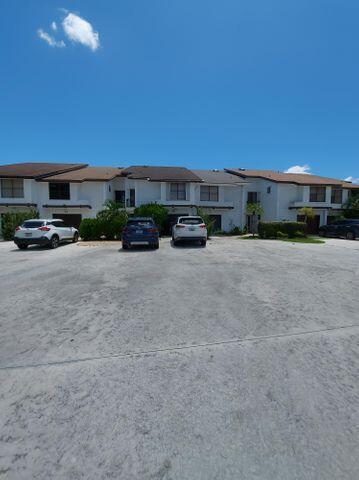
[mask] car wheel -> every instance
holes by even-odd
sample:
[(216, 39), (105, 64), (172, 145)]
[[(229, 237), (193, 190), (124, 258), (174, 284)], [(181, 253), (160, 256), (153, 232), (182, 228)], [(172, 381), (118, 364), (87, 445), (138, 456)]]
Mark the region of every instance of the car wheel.
[(355, 240), (355, 234), (352, 232), (347, 232), (346, 237), (348, 240)]
[(59, 237), (56, 235), (54, 235), (51, 239), (50, 244), (50, 248), (52, 249), (56, 249), (59, 245)]
[(159, 249), (159, 243), (157, 243), (153, 245), (154, 250), (155, 249)]
[(201, 245), (205, 247), (206, 245), (206, 240), (201, 240)]
[(28, 248), (28, 245), (23, 244), (19, 244), (17, 245), (20, 250), (23, 250)]
[(173, 237), (173, 245), (176, 246), (177, 246), (179, 242), (177, 241), (179, 240), (175, 240)]
[(128, 245), (123, 243), (122, 245), (122, 249), (124, 250), (128, 250), (129, 248), (129, 246)]
[(73, 243), (77, 243), (79, 238), (79, 236), (77, 232), (76, 232), (73, 237), (72, 242)]

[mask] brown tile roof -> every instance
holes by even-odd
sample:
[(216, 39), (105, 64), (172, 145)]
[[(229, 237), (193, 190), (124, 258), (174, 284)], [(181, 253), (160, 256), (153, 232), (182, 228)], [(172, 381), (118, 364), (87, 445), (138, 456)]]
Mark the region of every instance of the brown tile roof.
[(122, 170), (120, 168), (110, 167), (86, 167), (78, 170), (63, 173), (49, 176), (45, 178), (41, 179), (41, 181), (50, 182), (66, 182), (81, 183), (87, 181), (107, 181), (121, 175)]
[(80, 169), (87, 166), (87, 164), (76, 164), (54, 163), (19, 163), (17, 164), (4, 165), (0, 166), (0, 177), (3, 178), (30, 178), (28, 179), (39, 178), (48, 175), (70, 171)]
[(201, 182), (201, 179), (197, 176), (190, 170), (186, 168), (182, 167), (172, 167), (150, 166), (132, 166), (123, 170), (122, 174), (132, 179), (147, 179), (150, 181), (158, 181), (189, 182)]
[(343, 180), (324, 177), (308, 174), (298, 174), (278, 172), (269, 170), (259, 170), (241, 169), (225, 169), (226, 171), (240, 176), (243, 178), (260, 178), (279, 183), (288, 183), (300, 185), (335, 185), (342, 186), (346, 188), (357, 188), (358, 186), (350, 183)]
[(248, 183), (243, 179), (236, 175), (229, 173), (224, 170), (192, 170), (192, 172), (198, 176), (202, 181), (206, 183), (217, 184), (231, 184), (233, 185), (244, 184)]

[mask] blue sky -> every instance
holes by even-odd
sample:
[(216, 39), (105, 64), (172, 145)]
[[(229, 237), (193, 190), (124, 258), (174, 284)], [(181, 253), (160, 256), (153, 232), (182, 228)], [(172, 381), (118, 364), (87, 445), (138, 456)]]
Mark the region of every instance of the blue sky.
[(343, 178), (350, 176), (359, 177), (359, 2), (355, 0), (171, 0), (110, 0), (102, 1), (2, 0), (0, 29), (0, 164), (29, 161), (86, 162), (95, 165), (127, 165), (131, 164), (180, 165), (196, 168), (244, 167), (283, 170), (295, 165), (309, 165), (312, 173)]

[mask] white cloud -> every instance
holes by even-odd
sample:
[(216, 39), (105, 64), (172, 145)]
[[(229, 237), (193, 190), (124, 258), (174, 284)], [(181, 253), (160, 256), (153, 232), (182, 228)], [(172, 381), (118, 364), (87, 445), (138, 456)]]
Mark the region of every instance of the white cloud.
[(356, 178), (352, 176), (350, 176), (345, 179), (346, 182), (350, 182), (355, 184), (359, 184), (359, 178)]
[(57, 25), (55, 21), (54, 20), (51, 24), (51, 28), (53, 31), (57, 31)]
[(100, 44), (99, 39), (99, 34), (93, 28), (91, 24), (79, 16), (72, 13), (68, 13), (64, 19), (62, 23), (63, 28), (66, 35), (71, 41), (79, 43), (89, 48), (93, 51), (97, 50)]
[(41, 29), (38, 29), (37, 33), (39, 37), (40, 38), (46, 42), (49, 46), (54, 47), (64, 47), (66, 46), (63, 40), (57, 41), (56, 42), (55, 38), (50, 35), (46, 32)]
[(310, 174), (310, 171), (311, 169), (309, 165), (306, 164), (302, 166), (297, 165), (293, 166), (292, 166), (283, 172), (285, 173), (304, 174)]

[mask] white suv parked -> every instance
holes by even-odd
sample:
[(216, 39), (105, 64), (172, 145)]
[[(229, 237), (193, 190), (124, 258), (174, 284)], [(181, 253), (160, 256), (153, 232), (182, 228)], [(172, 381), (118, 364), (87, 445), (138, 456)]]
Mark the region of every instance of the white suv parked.
[(19, 249), (25, 249), (30, 245), (35, 245), (35, 244), (44, 246), (46, 245), (52, 248), (57, 248), (60, 242), (67, 241), (77, 242), (79, 237), (78, 230), (73, 227), (67, 227), (62, 219), (32, 219), (26, 221), (19, 227), (15, 229), (14, 241)]
[(206, 245), (207, 237), (207, 231), (206, 226), (202, 218), (198, 216), (184, 216), (178, 218), (177, 223), (173, 226), (172, 231), (172, 236), (173, 244), (176, 245), (181, 241), (198, 241), (204, 246)]

